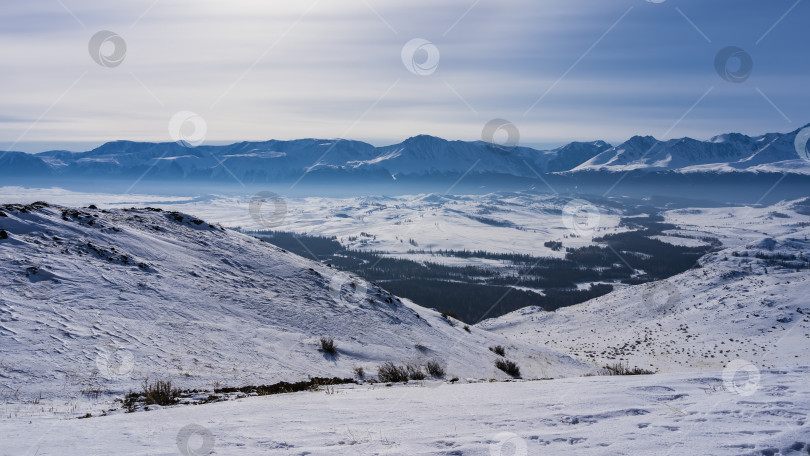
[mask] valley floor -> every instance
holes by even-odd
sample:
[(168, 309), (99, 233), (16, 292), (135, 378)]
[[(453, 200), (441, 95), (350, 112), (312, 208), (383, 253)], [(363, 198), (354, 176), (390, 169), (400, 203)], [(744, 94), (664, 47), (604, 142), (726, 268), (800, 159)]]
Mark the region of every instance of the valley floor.
[(806, 422), (810, 407), (810, 367), (788, 371), (762, 371), (760, 379), (736, 384), (723, 380), (723, 372), (612, 377), (586, 377), (539, 381), (426, 385), (417, 383), (388, 387), (379, 384), (338, 388), (334, 390), (247, 398), (234, 401), (79, 419), (39, 412), (0, 417), (0, 455), (187, 454), (253, 455), (265, 454), (314, 455), (328, 454), (387, 455), (445, 454), (450, 455), (621, 454), (719, 455), (724, 454), (807, 454), (810, 442), (810, 425)]

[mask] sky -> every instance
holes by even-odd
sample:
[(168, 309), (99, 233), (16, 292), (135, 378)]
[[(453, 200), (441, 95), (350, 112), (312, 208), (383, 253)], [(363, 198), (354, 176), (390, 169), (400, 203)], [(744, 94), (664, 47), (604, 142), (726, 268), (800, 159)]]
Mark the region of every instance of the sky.
[(752, 134), (793, 131), (810, 122), (808, 79), (810, 72), (810, 0), (527, 0), (468, 0), (389, 2), (378, 0), (234, 0), (227, 2), (208, 0), (40, 0), (33, 2), (0, 1), (0, 72), (0, 148), (5, 151), (87, 150), (114, 139), (163, 142), (183, 139), (194, 144), (221, 144), (247, 140), (310, 138), (348, 138), (386, 146), (421, 133), (461, 140), (481, 140), (483, 127), (493, 119), (505, 119), (519, 131), (520, 145), (551, 148), (572, 141), (605, 140), (615, 145), (637, 134), (666, 139), (687, 136), (703, 139), (731, 131)]

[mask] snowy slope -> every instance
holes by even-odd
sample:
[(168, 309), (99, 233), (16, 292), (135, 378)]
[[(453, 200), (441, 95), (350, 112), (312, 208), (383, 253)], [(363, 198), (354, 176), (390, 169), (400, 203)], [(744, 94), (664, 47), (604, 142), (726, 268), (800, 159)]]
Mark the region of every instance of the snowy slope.
[(554, 312), (545, 312), (537, 308), (525, 308), (507, 315), (480, 323), (479, 327), (503, 334), (513, 340), (554, 349), (600, 365), (619, 362), (664, 372), (669, 371), (719, 369), (740, 358), (760, 369), (782, 369), (808, 365), (807, 350), (810, 345), (810, 272), (807, 256), (810, 246), (808, 224), (800, 225), (794, 233), (733, 247), (704, 256), (698, 267), (664, 281), (618, 289), (602, 297)]
[[(446, 364), (448, 376), (483, 378), (505, 378), (494, 366), (495, 356), (486, 347), (508, 341), (474, 327), (469, 333), (458, 323), (454, 326), (434, 312), (400, 300), (376, 286), (251, 238), (179, 213), (145, 209), (74, 209), (38, 203), (26, 206), (0, 205), (0, 210), (0, 300), (0, 393), (68, 394), (88, 388), (122, 392), (139, 385), (143, 378), (172, 378), (180, 387), (211, 386), (214, 381), (234, 386), (306, 379), (309, 375), (352, 377), (354, 367), (361, 366), (372, 375), (383, 361), (420, 362), (434, 358)], [(525, 378), (583, 374), (591, 367), (547, 350), (512, 344), (510, 355), (520, 366)], [(340, 351), (335, 358), (318, 351), (319, 337), (333, 337)]]
[(625, 377), (585, 377), (532, 382), (455, 384), (432, 389), (415, 385), (390, 387), (339, 387), (331, 394), (322, 391), (249, 398), (234, 401), (91, 418), (64, 420), (65, 411), (41, 413), (39, 406), (17, 411), (17, 417), (0, 416), (0, 433), (7, 437), (0, 446), (0, 455), (73, 456), (93, 454), (139, 455), (208, 454), (217, 455), (424, 455), (517, 456), (570, 454), (583, 455), (807, 455), (810, 405), (810, 385), (807, 381), (808, 368), (789, 372), (763, 371), (755, 389), (740, 391), (721, 372)]

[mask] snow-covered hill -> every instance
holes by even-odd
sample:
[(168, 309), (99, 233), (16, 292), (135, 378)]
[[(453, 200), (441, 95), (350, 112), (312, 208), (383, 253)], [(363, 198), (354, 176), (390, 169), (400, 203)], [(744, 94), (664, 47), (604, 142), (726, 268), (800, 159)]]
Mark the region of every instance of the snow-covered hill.
[(733, 247), (704, 256), (698, 267), (663, 281), (623, 288), (588, 302), (551, 312), (545, 312), (537, 308), (527, 308), (481, 323), (477, 326), (505, 335), (512, 340), (558, 350), (599, 365), (620, 363), (663, 372), (670, 371), (720, 369), (737, 360), (743, 360), (759, 369), (784, 369), (807, 365), (807, 351), (810, 346), (810, 278), (808, 258), (810, 230), (805, 223), (790, 234)]
[[(36, 203), (0, 207), (0, 393), (58, 394), (90, 389), (121, 392), (139, 386), (143, 378), (171, 378), (179, 386), (241, 385), (303, 380), (309, 376), (352, 377), (356, 366), (373, 375), (384, 361), (423, 363), (432, 358), (446, 365), (448, 377), (505, 378), (494, 366), (496, 356), (487, 349), (494, 344), (508, 344), (508, 357), (518, 363), (525, 378), (577, 375), (593, 370), (590, 366), (554, 352), (513, 343), (475, 327), (465, 331), (464, 325), (391, 295), (375, 285), (292, 254), (271, 245), (184, 214), (153, 209), (77, 209)], [(320, 337), (332, 337), (338, 346), (337, 357), (319, 351)]]
[(305, 139), (285, 141), (243, 142), (222, 146), (200, 146), (192, 149), (176, 143), (140, 143), (128, 141), (111, 142), (87, 152), (48, 151), (33, 155), (20, 152), (8, 152), (0, 156), (0, 176), (38, 178), (42, 181), (94, 177), (100, 179), (138, 179), (148, 175), (148, 180), (258, 183), (296, 181), (303, 175), (312, 173), (322, 178), (390, 182), (403, 178), (451, 178), (451, 182), (460, 176), (495, 175), (537, 179), (538, 174), (642, 171), (646, 172), (675, 171), (690, 173), (786, 172), (810, 176), (810, 162), (797, 151), (796, 138), (803, 129), (787, 133), (771, 133), (756, 137), (733, 133), (702, 141), (686, 138), (660, 141), (650, 136), (637, 136), (616, 147), (602, 141), (575, 142), (553, 150), (539, 150), (523, 146), (503, 147), (480, 141), (452, 141), (425, 135), (416, 136), (394, 145), (375, 147), (364, 142), (338, 139)]

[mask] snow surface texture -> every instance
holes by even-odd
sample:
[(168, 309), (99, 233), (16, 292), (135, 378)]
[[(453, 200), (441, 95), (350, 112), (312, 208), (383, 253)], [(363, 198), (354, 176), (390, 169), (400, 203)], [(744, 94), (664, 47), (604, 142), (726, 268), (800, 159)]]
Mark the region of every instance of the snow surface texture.
[[(308, 377), (354, 377), (354, 367), (363, 367), (371, 375), (383, 361), (423, 363), (432, 358), (446, 365), (447, 377), (509, 378), (493, 366), (497, 357), (487, 347), (508, 342), (505, 338), (443, 318), (437, 313), (391, 295), (375, 285), (284, 251), (269, 244), (180, 213), (143, 209), (74, 209), (38, 204), (0, 206), (0, 226), (7, 239), (0, 239), (0, 395), (72, 395), (85, 390), (121, 392), (137, 388), (144, 378), (171, 378), (180, 388), (210, 387), (216, 381), (227, 387), (304, 380)], [(509, 344), (510, 358), (518, 363), (525, 378), (570, 376), (594, 370), (590, 366), (549, 350)], [(320, 337), (332, 337), (339, 348), (336, 357), (319, 351)]]
[(600, 365), (619, 363), (651, 370), (670, 371), (716, 369), (740, 359), (760, 369), (783, 369), (808, 365), (807, 351), (810, 346), (810, 277), (806, 255), (810, 248), (807, 238), (810, 232), (806, 224), (799, 224), (800, 228), (794, 233), (712, 253), (701, 258), (699, 267), (662, 281), (618, 289), (609, 294), (578, 305), (547, 312), (535, 307), (521, 309), (501, 317), (481, 322), (478, 326), (507, 336), (512, 340), (551, 348)]
[(785, 372), (763, 371), (756, 385), (724, 379), (724, 372), (626, 377), (585, 377), (534, 382), (446, 384), (434, 389), (419, 385), (338, 387), (334, 390), (249, 398), (200, 406), (171, 407), (153, 411), (65, 421), (59, 415), (39, 413), (40, 405), (21, 412), (19, 419), (0, 419), (0, 432), (13, 438), (3, 440), (0, 455), (176, 455), (267, 455), (419, 455), (519, 456), (568, 454), (587, 455), (807, 455), (810, 431), (807, 422), (810, 399), (808, 369)]

